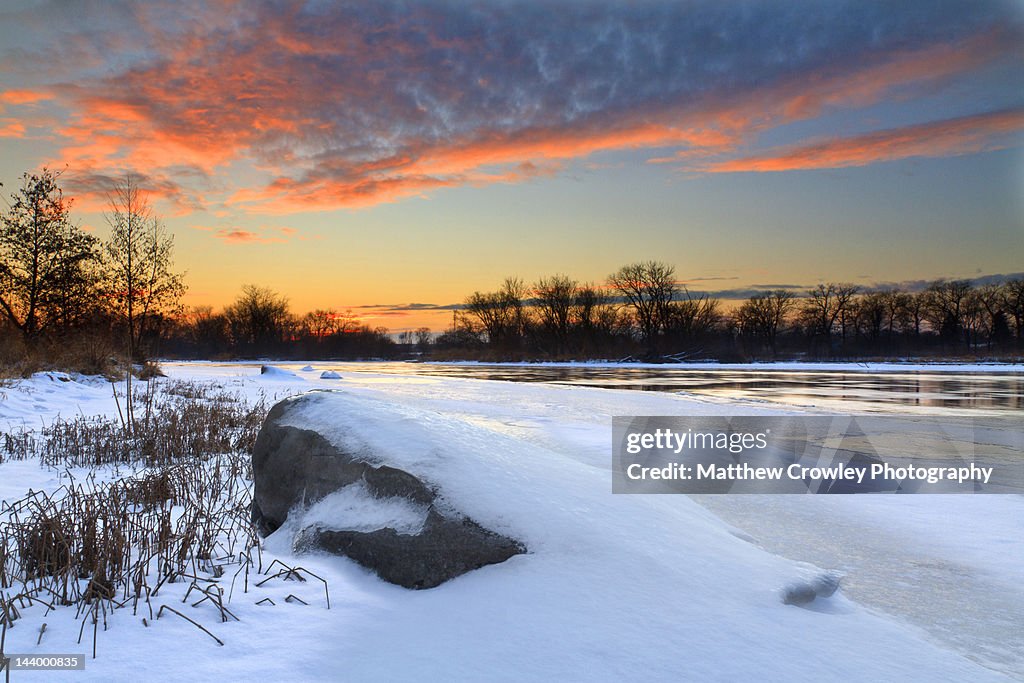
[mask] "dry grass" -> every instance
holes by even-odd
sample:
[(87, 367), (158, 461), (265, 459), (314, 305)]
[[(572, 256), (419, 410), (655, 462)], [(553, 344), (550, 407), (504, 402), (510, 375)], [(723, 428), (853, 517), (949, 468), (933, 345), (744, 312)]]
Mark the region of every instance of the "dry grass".
[(44, 340), (30, 347), (19, 338), (9, 334), (0, 339), (0, 378), (13, 379), (30, 377), (33, 373), (48, 370), (56, 370), (84, 375), (101, 376), (111, 379), (123, 377), (125, 365), (124, 356), (106, 335), (95, 333), (84, 333), (69, 339)]
[[(91, 626), (94, 657), (98, 631), (106, 629), (108, 616), (127, 608), (148, 623), (168, 611), (183, 617), (223, 644), (198, 622), (165, 605), (156, 604), (164, 585), (188, 581), (187, 596), (215, 607), (223, 622), (235, 617), (228, 607), (237, 579), (244, 593), (250, 591), (249, 572), (263, 572), (258, 535), (251, 521), (251, 448), (267, 410), (264, 401), (248, 406), (239, 396), (194, 383), (152, 382), (135, 399), (137, 420), (134, 430), (119, 421), (81, 417), (53, 424), (40, 431), (0, 435), (0, 457), (14, 459), (38, 458), (44, 467), (93, 467), (83, 480), (73, 480), (53, 492), (32, 492), (18, 500), (0, 505), (0, 625), (4, 634), (30, 608), (74, 608), (80, 621), (79, 644)], [(102, 483), (95, 473), (114, 471), (118, 479)], [(220, 584), (230, 576), (230, 592)]]
[(250, 406), (239, 395), (186, 382), (150, 382), (133, 396), (135, 421), (129, 425), (122, 419), (80, 416), (67, 420), (59, 420), (39, 431), (25, 430), (0, 434), (0, 461), (39, 458), (42, 464), (53, 467), (95, 467), (105, 465), (143, 464), (150, 467), (171, 464), (182, 460), (251, 450), (267, 410), (264, 399)]

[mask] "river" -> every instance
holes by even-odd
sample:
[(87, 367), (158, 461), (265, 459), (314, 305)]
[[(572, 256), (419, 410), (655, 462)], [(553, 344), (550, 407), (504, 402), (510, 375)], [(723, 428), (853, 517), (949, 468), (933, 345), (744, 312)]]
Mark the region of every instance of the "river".
[[(308, 364), (317, 371), (334, 368), (344, 372), (357, 372), (456, 377), (682, 393), (711, 400), (778, 403), (795, 407), (837, 410), (843, 412), (936, 412), (951, 410), (963, 410), (987, 414), (1004, 414), (1008, 411), (1024, 411), (1024, 366), (996, 366), (999, 370), (965, 371), (944, 368), (940, 370), (917, 366), (913, 369), (874, 371), (869, 368), (853, 370), (845, 369), (772, 369), (694, 368), (684, 365), (630, 366), (625, 364), (591, 365), (418, 363), (393, 362), (344, 363), (319, 361)], [(276, 366), (301, 373), (306, 362), (274, 362)]]

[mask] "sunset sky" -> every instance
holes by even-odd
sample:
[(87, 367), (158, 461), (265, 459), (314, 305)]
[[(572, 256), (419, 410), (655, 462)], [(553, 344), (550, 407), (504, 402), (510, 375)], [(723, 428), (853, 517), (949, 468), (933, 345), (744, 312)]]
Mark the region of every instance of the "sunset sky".
[(296, 313), (316, 307), (350, 308), (371, 325), (444, 328), (453, 304), (514, 274), (528, 281), (560, 272), (598, 283), (624, 263), (648, 258), (670, 262), (690, 289), (736, 298), (751, 289), (842, 280), (864, 285), (1024, 272), (1024, 3), (1019, 1), (691, 2), (145, 2), (3, 2), (0, 11), (0, 181), (9, 195), (25, 170), (59, 169), (77, 221), (103, 237), (105, 193), (115, 179), (133, 171), (176, 238), (176, 264), (187, 273), (187, 304), (225, 305), (249, 282), (287, 294)]

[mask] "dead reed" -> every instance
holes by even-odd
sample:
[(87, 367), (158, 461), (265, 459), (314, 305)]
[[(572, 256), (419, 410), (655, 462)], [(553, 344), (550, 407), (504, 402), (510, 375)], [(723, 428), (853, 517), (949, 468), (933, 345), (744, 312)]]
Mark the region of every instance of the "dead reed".
[(0, 461), (38, 458), (45, 467), (95, 467), (109, 464), (158, 466), (192, 458), (251, 450), (267, 410), (264, 398), (250, 406), (240, 395), (192, 382), (168, 381), (149, 381), (145, 390), (133, 394), (135, 419), (129, 423), (121, 419), (79, 416), (55, 421), (38, 431), (24, 429), (8, 433), (0, 433)]
[[(81, 417), (56, 422), (40, 430), (0, 435), (0, 460), (38, 457), (44, 467), (91, 468), (85, 479), (72, 479), (55, 491), (30, 493), (17, 500), (0, 504), (0, 627), (5, 635), (27, 609), (37, 605), (47, 613), (58, 608), (74, 609), (81, 622), (79, 644), (91, 625), (93, 657), (101, 624), (105, 631), (109, 616), (120, 610), (143, 611), (143, 624), (147, 625), (166, 611), (179, 615), (224, 644), (197, 621), (164, 604), (154, 606), (164, 585), (188, 582), (185, 600), (194, 597), (193, 608), (212, 606), (222, 622), (237, 618), (228, 607), (238, 578), (242, 578), (243, 593), (250, 592), (249, 572), (264, 573), (259, 538), (251, 521), (251, 449), (267, 409), (263, 400), (249, 406), (240, 396), (196, 383), (156, 381), (135, 396), (135, 424), (130, 426), (121, 421)], [(303, 580), (308, 571), (278, 563), (267, 568), (268, 577), (255, 586), (275, 578)], [(222, 586), (231, 570), (230, 589)], [(112, 481), (101, 480), (112, 472), (118, 477)], [(270, 576), (276, 565), (286, 568)]]

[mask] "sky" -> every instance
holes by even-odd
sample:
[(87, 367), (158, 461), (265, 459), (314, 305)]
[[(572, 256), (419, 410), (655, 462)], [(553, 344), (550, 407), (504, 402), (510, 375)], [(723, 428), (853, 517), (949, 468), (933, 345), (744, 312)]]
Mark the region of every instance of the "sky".
[(440, 331), (469, 293), (496, 289), (508, 275), (530, 282), (558, 273), (598, 284), (627, 262), (652, 259), (674, 264), (681, 284), (728, 299), (759, 289), (842, 281), (864, 286), (1024, 272), (1024, 2), (1013, 0), (691, 2), (546, 0), (477, 2), (130, 2), (59, 0), (0, 5), (0, 181), (9, 195), (25, 170), (58, 169), (76, 221), (102, 238), (107, 230), (103, 214), (111, 184), (132, 173), (175, 238), (177, 268), (186, 272), (187, 305), (225, 306), (250, 282), (285, 294), (296, 313), (318, 308), (353, 309), (365, 322), (397, 331), (425, 325)]

